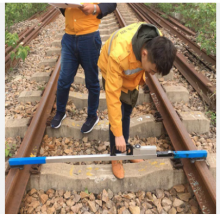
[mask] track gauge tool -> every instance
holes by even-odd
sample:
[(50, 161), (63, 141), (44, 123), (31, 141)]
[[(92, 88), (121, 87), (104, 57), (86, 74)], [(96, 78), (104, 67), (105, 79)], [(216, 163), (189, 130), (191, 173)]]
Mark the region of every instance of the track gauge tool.
[(162, 152), (156, 151), (156, 146), (146, 146), (134, 145), (126, 144), (126, 152), (118, 154), (115, 153), (115, 146), (110, 154), (83, 155), (74, 155), (62, 156), (40, 157), (33, 157), (11, 158), (9, 160), (9, 164), (11, 168), (18, 168), (23, 169), (23, 165), (40, 164), (52, 163), (73, 162), (79, 162), (98, 161), (102, 161), (123, 160), (146, 159), (168, 158), (173, 159), (179, 159), (188, 158), (193, 162), (199, 160), (205, 160), (207, 156), (207, 150), (180, 151), (164, 151)]

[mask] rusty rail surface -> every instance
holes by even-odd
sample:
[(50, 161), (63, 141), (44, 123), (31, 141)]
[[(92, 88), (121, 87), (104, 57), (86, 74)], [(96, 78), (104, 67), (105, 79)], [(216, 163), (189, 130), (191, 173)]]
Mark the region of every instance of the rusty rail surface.
[(184, 33), (192, 36), (195, 36), (196, 34), (196, 33), (185, 26), (178, 21), (174, 18), (168, 15), (167, 15), (164, 13), (160, 11), (159, 10), (152, 7), (150, 7), (150, 10), (152, 10), (159, 14), (160, 16), (163, 15), (167, 16), (169, 21), (178, 27), (181, 31), (186, 32)]
[(187, 80), (210, 107), (212, 109), (215, 111), (216, 109), (216, 89), (214, 85), (209, 81), (207, 77), (202, 74), (197, 72), (192, 64), (188, 63), (187, 64), (187, 60), (183, 54), (179, 53), (178, 53), (175, 60), (174, 65), (181, 73)]
[[(162, 116), (164, 125), (167, 132), (176, 151), (185, 150), (195, 150), (197, 149), (190, 138), (188, 133), (182, 123), (175, 110), (169, 100), (167, 96), (156, 77), (150, 74), (146, 73), (146, 82), (150, 90), (150, 93), (156, 107)], [(216, 213), (216, 184), (214, 179), (207, 167), (205, 161), (198, 161), (193, 164), (187, 159), (182, 159), (183, 167), (185, 173), (196, 197), (201, 209), (203, 213)]]
[(40, 16), (40, 17), (47, 13), (49, 9), (53, 7), (52, 5), (47, 5), (44, 11), (39, 11), (37, 12), (29, 18), (27, 20), (29, 21), (35, 18), (39, 19), (38, 16)]
[[(166, 94), (162, 88), (156, 76), (146, 73), (146, 82), (149, 87), (151, 96), (157, 109), (160, 113), (163, 119), (163, 123), (168, 134), (175, 149), (176, 150), (196, 150), (196, 148), (189, 136), (188, 133), (179, 118), (177, 114), (169, 100)], [(183, 169), (192, 188), (201, 209), (203, 213), (216, 213), (216, 184), (214, 179), (207, 167), (204, 161), (198, 161), (193, 164), (187, 159), (181, 159), (183, 165)]]
[[(214, 85), (212, 84), (210, 80), (203, 75), (199, 73), (195, 70), (193, 65), (188, 63), (188, 61), (185, 56), (179, 53), (177, 53), (174, 65), (181, 73), (193, 87), (207, 104), (209, 105), (211, 109), (216, 110), (216, 89)], [(142, 20), (148, 23), (149, 21), (143, 13), (139, 13), (139, 9), (135, 7), (134, 8), (134, 4), (129, 4)]]
[[(36, 112), (27, 131), (20, 147), (16, 156), (17, 157), (28, 157), (32, 155), (36, 156), (40, 147), (41, 143), (46, 127), (46, 122), (51, 112), (54, 103), (60, 69), (60, 63), (61, 57), (59, 57), (58, 61), (51, 76), (43, 95), (40, 102)], [(20, 205), (30, 176), (31, 165), (27, 165), (29, 166), (24, 166), (24, 170), (14, 169), (10, 169), (10, 170), (6, 178), (5, 185), (5, 214), (14, 214), (18, 213)]]
[(118, 9), (116, 7), (116, 11), (115, 9), (114, 13), (119, 23), (120, 27), (126, 26), (125, 20), (123, 18), (120, 13)]
[(207, 55), (204, 49), (200, 50), (200, 48), (197, 44), (193, 42), (189, 39), (183, 34), (178, 31), (167, 21), (161, 17), (159, 16), (147, 7), (145, 4), (141, 3), (130, 3), (129, 2), (130, 6), (136, 7), (135, 8), (152, 22), (153, 20), (153, 24), (157, 25), (157, 26), (165, 28), (171, 31), (172, 34), (175, 35), (188, 45), (188, 46), (196, 52), (199, 57), (202, 57), (199, 59), (203, 59), (207, 62), (213, 64), (211, 65), (216, 65), (216, 59), (215, 57), (211, 55)]

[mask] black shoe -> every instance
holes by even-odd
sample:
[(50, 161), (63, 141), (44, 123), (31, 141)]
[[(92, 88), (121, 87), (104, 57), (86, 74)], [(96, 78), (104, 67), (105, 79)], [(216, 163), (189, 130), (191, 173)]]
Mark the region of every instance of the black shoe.
[(89, 133), (94, 127), (98, 122), (99, 120), (98, 116), (88, 116), (85, 123), (83, 125), (81, 129), (81, 132), (84, 133)]
[(147, 84), (145, 84), (142, 88), (145, 94), (148, 93), (150, 93), (150, 90)]
[(61, 125), (62, 120), (66, 118), (66, 116), (65, 112), (61, 113), (62, 112), (57, 112), (55, 116), (52, 120), (51, 123), (51, 127), (54, 128), (59, 128)]

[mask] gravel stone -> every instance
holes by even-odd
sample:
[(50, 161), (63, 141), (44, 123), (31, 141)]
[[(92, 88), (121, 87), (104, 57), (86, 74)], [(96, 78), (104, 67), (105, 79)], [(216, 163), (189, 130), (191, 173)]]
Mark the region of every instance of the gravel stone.
[(102, 193), (102, 201), (106, 202), (107, 203), (109, 201), (108, 192), (104, 189)]
[(44, 204), (46, 203), (48, 199), (48, 195), (46, 194), (42, 194), (40, 197), (41, 203)]
[(156, 195), (158, 199), (160, 199), (164, 198), (164, 191), (160, 189), (156, 189)]
[(184, 201), (188, 202), (191, 197), (191, 194), (189, 193), (177, 193), (177, 195), (179, 198), (180, 199)]
[(94, 213), (97, 211), (95, 204), (95, 202), (93, 201), (88, 201), (89, 206), (91, 211)]
[(175, 208), (173, 206), (169, 211), (168, 213), (171, 214), (176, 214), (177, 212)]
[(185, 203), (183, 201), (176, 198), (175, 198), (173, 202), (173, 207), (177, 207), (182, 205), (183, 204)]
[(162, 199), (162, 206), (171, 206), (172, 205), (172, 201), (169, 199), (165, 197), (165, 198)]
[(83, 199), (84, 198), (88, 198), (89, 197), (89, 193), (88, 195), (87, 193), (82, 191), (80, 194), (81, 198)]

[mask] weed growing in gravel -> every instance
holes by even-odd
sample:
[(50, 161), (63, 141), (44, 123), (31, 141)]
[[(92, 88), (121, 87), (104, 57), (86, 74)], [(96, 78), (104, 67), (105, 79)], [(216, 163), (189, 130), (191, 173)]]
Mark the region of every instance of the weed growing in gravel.
[(84, 192), (88, 194), (90, 194), (87, 188), (85, 188)]
[(73, 117), (76, 113), (76, 110), (74, 108), (72, 111)]
[(6, 146), (5, 151), (5, 157), (12, 157), (12, 150), (13, 152), (16, 148), (15, 144), (14, 144), (11, 146), (10, 147), (8, 142), (6, 142), (5, 145)]
[(215, 126), (216, 124), (216, 112), (214, 112), (210, 110), (206, 112), (207, 117), (209, 117), (211, 121), (211, 124)]
[(39, 90), (43, 91), (45, 88), (43, 85), (42, 87), (40, 86), (39, 85), (38, 90)]

